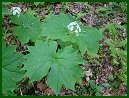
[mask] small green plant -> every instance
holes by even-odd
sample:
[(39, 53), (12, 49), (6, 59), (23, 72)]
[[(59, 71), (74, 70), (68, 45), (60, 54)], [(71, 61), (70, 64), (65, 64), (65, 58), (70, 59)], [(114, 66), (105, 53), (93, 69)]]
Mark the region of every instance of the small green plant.
[[(17, 25), (13, 28), (13, 36), (23, 45), (31, 40), (35, 43), (33, 46), (29, 46), (27, 47), (29, 52), (29, 54), (25, 55), (23, 55), (15, 51), (16, 49), (13, 45), (11, 46), (7, 46), (3, 43), (2, 62), (2, 74), (3, 72), (2, 79), (2, 91), (5, 95), (9, 91), (13, 92), (13, 90), (17, 87), (16, 83), (20, 80), (25, 77), (29, 77), (30, 81), (30, 82), (39, 81), (43, 78), (47, 76), (46, 83), (53, 91), (54, 91), (56, 95), (58, 95), (63, 86), (74, 91), (75, 89), (75, 84), (76, 82), (80, 82), (81, 77), (83, 77), (83, 72), (80, 66), (78, 65), (83, 64), (87, 61), (83, 58), (84, 53), (87, 52), (89, 56), (93, 57), (96, 56), (97, 52), (99, 48), (99, 44), (98, 41), (103, 37), (100, 31), (95, 28), (89, 26), (85, 27), (80, 21), (76, 20), (76, 18), (69, 14), (64, 14), (62, 13), (58, 15), (49, 14), (43, 22), (44, 23), (40, 22), (38, 18), (34, 16), (32, 12), (28, 12), (26, 13), (22, 13), (17, 16), (18, 15), (15, 15), (11, 16), (12, 22), (13, 23)], [(6, 82), (8, 82), (6, 81), (10, 81), (10, 82), (6, 88), (5, 83)], [(25, 64), (23, 68), (20, 67), (21, 64)], [(5, 60), (8, 60), (8, 58), (12, 59), (8, 61)], [(23, 72), (26, 71), (25, 73)]]
[(118, 73), (117, 75), (120, 79), (120, 80), (125, 82), (126, 85), (127, 79), (126, 73), (127, 75), (126, 70), (127, 72), (127, 49), (126, 51), (127, 40), (125, 39), (120, 39), (118, 38), (118, 34), (120, 34), (120, 31), (119, 33), (115, 25), (113, 24), (109, 24), (108, 27), (109, 31), (111, 35), (111, 38), (106, 40), (105, 39), (105, 43), (107, 43), (109, 45), (110, 49), (110, 54), (112, 57), (112, 61), (111, 63), (115, 66), (113, 67), (118, 67), (119, 65), (122, 69), (119, 75)]
[(34, 3), (36, 6), (44, 4), (44, 2), (34, 2)]
[(101, 96), (100, 91), (101, 91), (103, 87), (101, 86), (96, 85), (92, 80), (89, 80), (90, 87), (89, 90), (91, 95), (94, 94), (97, 96)]
[[(77, 94), (78, 95), (100, 96), (103, 95), (102, 89), (107, 88), (115, 92), (121, 85), (125, 86), (127, 83), (127, 43), (126, 34), (127, 24), (126, 19), (127, 7), (127, 3), (125, 2), (120, 3), (116, 2), (103, 3), (95, 2), (97, 3), (87, 2), (83, 3), (75, 2), (77, 3), (64, 2), (60, 3), (54, 2), (35, 2), (29, 3), (25, 2), (20, 4), (18, 3), (6, 2), (2, 2), (2, 58), (1, 56), (2, 64), (2, 92), (3, 96), (14, 95), (28, 96), (28, 94), (24, 93), (24, 89), (28, 88), (28, 84), (34, 84), (33, 89), (38, 90), (35, 87), (39, 81), (40, 81), (46, 85), (50, 91), (54, 92), (56, 96), (61, 95), (63, 90), (63, 92), (68, 90), (73, 95)], [(106, 68), (103, 64), (110, 65), (114, 65), (108, 70), (103, 70)], [(103, 72), (107, 72), (106, 76), (103, 76)], [(108, 23), (114, 21), (118, 22), (120, 23)], [(95, 25), (93, 27), (87, 24), (87, 23)], [(59, 12), (58, 16), (52, 13), (58, 14), (55, 12)], [(102, 33), (102, 31), (104, 31), (104, 39)], [(46, 90), (41, 93), (45, 94)], [(90, 18), (90, 20), (85, 20)], [(37, 93), (35, 90), (35, 95)], [(97, 28), (101, 30), (95, 29)], [(102, 59), (106, 58), (106, 60)], [(106, 57), (105, 52), (107, 55)], [(105, 78), (107, 81), (106, 83)], [(107, 26), (104, 25), (107, 24)], [(102, 73), (102, 79), (101, 76)]]

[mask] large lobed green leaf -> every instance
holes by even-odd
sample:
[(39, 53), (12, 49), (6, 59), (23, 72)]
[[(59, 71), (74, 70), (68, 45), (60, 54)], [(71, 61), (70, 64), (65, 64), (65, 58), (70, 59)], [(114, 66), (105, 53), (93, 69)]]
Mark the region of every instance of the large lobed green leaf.
[(27, 70), (26, 74), (24, 75), (29, 77), (31, 81), (41, 80), (44, 76), (48, 75), (47, 80), (47, 85), (58, 95), (63, 85), (67, 88), (74, 90), (75, 83), (83, 76), (83, 73), (81, 69), (78, 65), (84, 63), (84, 62), (81, 56), (77, 54), (79, 53), (73, 49), (72, 46), (68, 46), (61, 50), (57, 52), (56, 53), (57, 47), (57, 43), (53, 41), (45, 42), (40, 41), (36, 41), (35, 46), (28, 47), (30, 54), (26, 55), (25, 57), (26, 61), (22, 63), (26, 66), (22, 69), (25, 70)]
[(89, 53), (90, 56), (93, 57), (95, 56), (90, 54), (94, 53), (98, 53), (97, 52), (99, 49), (99, 45), (98, 41), (103, 37), (100, 31), (95, 28), (91, 27), (87, 27), (87, 28), (83, 26), (81, 26), (82, 32), (80, 32), (79, 36), (76, 36), (77, 42), (76, 42), (78, 45), (80, 52), (81, 50), (82, 56), (85, 52), (86, 50), (88, 54)]
[(38, 17), (34, 17), (33, 13), (32, 12), (28, 12), (24, 14), (22, 14), (18, 17), (16, 16), (12, 16), (12, 22), (18, 25), (19, 26), (17, 26), (13, 28), (14, 32), (14, 35), (18, 37), (18, 39), (22, 44), (26, 43), (30, 40), (35, 41), (40, 33), (41, 33), (42, 27), (41, 29), (41, 25), (42, 23), (40, 22)]
[(5, 42), (3, 40), (2, 42), (2, 93), (6, 94), (13, 93), (13, 90), (17, 88), (16, 82), (17, 83), (21, 78), (22, 80), (23, 74), (23, 72), (21, 72), (19, 67), (18, 66), (22, 64), (20, 63), (23, 59), (22, 56), (23, 58), (22, 54), (15, 52), (16, 47), (14, 46), (6, 46)]
[[(98, 48), (99, 50), (99, 45), (98, 41), (103, 37), (100, 31), (92, 27), (86, 27), (84, 26), (79, 22), (72, 16), (69, 14), (65, 14), (61, 13), (60, 15), (50, 15), (44, 20), (43, 27), (42, 31), (40, 35), (42, 36), (46, 36), (50, 39), (60, 39), (65, 42), (68, 41), (70, 41), (77, 44), (82, 55), (87, 51), (90, 54), (88, 55), (95, 53), (97, 53)], [(72, 33), (71, 32), (67, 27), (71, 22), (75, 22), (76, 20), (79, 25), (81, 29), (81, 33), (80, 31), (79, 36), (76, 36), (76, 34)], [(90, 55), (93, 56), (95, 55)]]

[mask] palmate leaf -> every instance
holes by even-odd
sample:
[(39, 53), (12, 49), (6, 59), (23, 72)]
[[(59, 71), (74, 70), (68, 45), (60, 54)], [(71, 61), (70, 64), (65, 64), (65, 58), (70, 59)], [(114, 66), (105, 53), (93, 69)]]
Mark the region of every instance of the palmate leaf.
[[(43, 24), (43, 29), (40, 35), (42, 36), (46, 36), (50, 39), (60, 39), (65, 42), (68, 41), (70, 41), (77, 44), (82, 55), (87, 51), (90, 54), (88, 55), (93, 54), (98, 52), (96, 51), (100, 48), (99, 47), (98, 41), (103, 37), (100, 31), (92, 27), (85, 27), (72, 16), (69, 14), (62, 14), (61, 12), (61, 14), (57, 16), (58, 15), (49, 15), (45, 20)], [(73, 21), (77, 21), (77, 22), (79, 25), (81, 29), (81, 31), (77, 37), (76, 34), (72, 33), (71, 32), (67, 27), (71, 22), (75, 22)], [(93, 56), (95, 55), (90, 55)]]
[(36, 41), (35, 46), (28, 47), (30, 54), (26, 55), (25, 57), (26, 61), (22, 63), (26, 66), (22, 69), (27, 71), (25, 75), (29, 77), (31, 81), (35, 81), (40, 80), (45, 76), (48, 75), (47, 79), (47, 83), (50, 88), (58, 95), (63, 85), (67, 88), (74, 90), (75, 83), (83, 76), (83, 73), (81, 69), (78, 65), (84, 63), (84, 62), (81, 56), (77, 54), (79, 53), (73, 49), (72, 46), (68, 46), (61, 50), (57, 52), (56, 53), (57, 47), (57, 43), (53, 41), (48, 42)]
[(60, 15), (55, 15), (51, 14), (47, 16), (47, 17), (44, 21), (42, 27), (43, 29), (41, 35), (46, 36), (49, 38), (58, 39), (62, 39), (64, 41), (65, 40), (66, 42), (66, 38), (67, 40), (71, 40), (69, 39), (67, 39), (69, 37), (68, 34), (70, 33), (68, 29), (67, 30), (67, 25), (71, 22), (76, 21), (76, 19), (72, 17), (71, 16), (70, 14), (66, 15), (61, 13)]
[(91, 27), (84, 28), (86, 27), (82, 26), (81, 25), (82, 32), (80, 32), (79, 36), (76, 36), (77, 41), (76, 42), (78, 46), (80, 51), (81, 51), (82, 55), (85, 53), (86, 50), (88, 52), (90, 56), (94, 57), (93, 56), (95, 55), (91, 55), (90, 54), (94, 53), (98, 53), (97, 52), (99, 48), (99, 44), (98, 41), (103, 37), (100, 31), (95, 28)]
[(6, 94), (13, 93), (13, 90), (17, 88), (16, 82), (17, 83), (21, 78), (22, 80), (23, 74), (25, 72), (21, 72), (19, 67), (18, 69), (18, 66), (22, 64), (20, 63), (23, 59), (22, 56), (23, 58), (22, 54), (15, 52), (16, 47), (14, 46), (6, 46), (4, 41), (2, 41), (2, 93)]
[(19, 41), (23, 44), (28, 42), (30, 40), (35, 41), (36, 40), (38, 35), (40, 34), (42, 29), (41, 26), (41, 22), (40, 22), (38, 17), (34, 17), (33, 13), (32, 12), (28, 12), (24, 14), (22, 14), (18, 17), (16, 16), (12, 16), (12, 22), (18, 25), (19, 26), (17, 26), (13, 28), (14, 32), (14, 35), (18, 37)]

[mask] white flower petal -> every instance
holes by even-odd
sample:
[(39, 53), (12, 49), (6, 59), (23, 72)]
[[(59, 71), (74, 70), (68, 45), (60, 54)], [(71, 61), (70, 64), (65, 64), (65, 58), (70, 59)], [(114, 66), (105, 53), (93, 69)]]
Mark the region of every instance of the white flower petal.
[(18, 17), (19, 17), (22, 10), (18, 7), (12, 7), (11, 10), (13, 15), (18, 15)]
[(91, 70), (89, 70), (85, 72), (86, 76), (92, 76), (92, 74)]
[(80, 31), (81, 33), (81, 29), (77, 22), (78, 21), (73, 21), (75, 22), (71, 22), (67, 27), (71, 32), (76, 34), (77, 37), (79, 34)]
[(77, 33), (76, 36), (79, 36), (79, 33)]
[(86, 77), (86, 80), (89, 81), (91, 79), (88, 77)]

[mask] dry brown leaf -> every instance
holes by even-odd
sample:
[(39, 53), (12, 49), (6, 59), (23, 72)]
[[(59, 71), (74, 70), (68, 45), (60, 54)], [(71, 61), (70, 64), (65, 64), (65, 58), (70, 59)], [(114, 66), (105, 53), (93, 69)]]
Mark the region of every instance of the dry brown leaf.
[(38, 89), (43, 92), (46, 92), (44, 91), (48, 88), (46, 84), (44, 84), (41, 82), (40, 81), (37, 85), (37, 89)]

